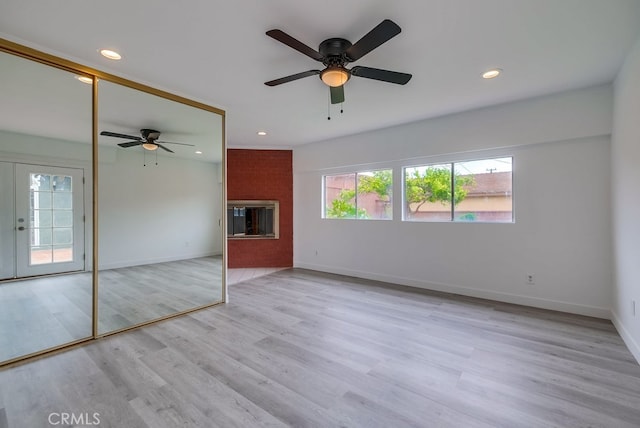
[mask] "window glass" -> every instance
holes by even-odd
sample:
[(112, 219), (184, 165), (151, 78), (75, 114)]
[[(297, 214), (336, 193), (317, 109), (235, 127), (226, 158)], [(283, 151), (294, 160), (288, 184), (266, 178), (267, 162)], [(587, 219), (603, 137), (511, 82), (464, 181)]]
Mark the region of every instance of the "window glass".
[(52, 227), (52, 211), (47, 209), (43, 209), (41, 210), (32, 210), (31, 224), (35, 227), (40, 227), (45, 228)]
[(52, 189), (53, 191), (71, 192), (72, 176), (53, 176)]
[[(53, 210), (53, 227), (73, 227), (73, 212), (68, 210)], [(51, 216), (51, 212), (44, 211), (42, 212), (49, 214), (49, 220)], [(42, 224), (48, 226), (52, 225), (50, 219), (48, 224)]]
[(31, 246), (33, 247), (48, 246), (52, 244), (52, 228), (31, 228)]
[(354, 173), (324, 176), (324, 195), (325, 199), (324, 208), (324, 218), (392, 220), (392, 169), (384, 170), (373, 170)]
[(357, 197), (358, 218), (371, 219), (392, 219), (392, 170), (382, 170), (368, 171), (357, 173)]
[(435, 164), (431, 165), (405, 168), (405, 220), (416, 221), (451, 221), (451, 164)]
[(59, 193), (57, 192), (53, 194), (53, 209), (59, 209), (72, 210), (72, 193), (66, 192), (61, 192)]
[(30, 201), (32, 209), (50, 209), (52, 204), (51, 201), (51, 192), (47, 191), (32, 191)]
[(72, 245), (66, 245), (62, 246), (53, 246), (53, 263), (64, 262), (69, 262), (73, 261), (73, 249)]
[(335, 175), (325, 176), (325, 218), (356, 218), (356, 206), (355, 202), (356, 190), (356, 173)]
[(53, 228), (53, 244), (55, 245), (72, 244), (72, 228)]
[(456, 190), (460, 188), (458, 195), (459, 202), (454, 207), (454, 221), (506, 222), (513, 221), (512, 208), (512, 157), (454, 163)]

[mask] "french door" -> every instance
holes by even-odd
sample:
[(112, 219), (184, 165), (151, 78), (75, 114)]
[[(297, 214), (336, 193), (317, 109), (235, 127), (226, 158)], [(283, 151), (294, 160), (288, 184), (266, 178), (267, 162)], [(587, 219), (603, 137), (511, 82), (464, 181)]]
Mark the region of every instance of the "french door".
[(15, 214), (14, 218), (15, 242), (15, 277), (23, 277), (84, 270), (85, 266), (84, 243), (84, 178), (82, 169), (23, 164), (15, 163)]

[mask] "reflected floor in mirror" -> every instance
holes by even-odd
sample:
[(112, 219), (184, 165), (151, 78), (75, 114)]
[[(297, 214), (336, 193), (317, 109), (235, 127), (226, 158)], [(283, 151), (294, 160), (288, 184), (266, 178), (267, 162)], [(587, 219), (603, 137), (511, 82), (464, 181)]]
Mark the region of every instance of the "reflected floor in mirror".
[(0, 284), (0, 362), (92, 336), (92, 286), (91, 273), (80, 273), (6, 282)]
[(222, 257), (206, 257), (99, 271), (99, 325), (98, 329), (100, 334), (124, 328), (205, 305), (220, 302), (222, 298)]
[[(220, 301), (222, 297), (222, 257), (200, 258), (100, 271), (99, 333), (116, 330), (204, 305)], [(0, 362), (91, 336), (92, 322), (92, 299), (91, 272), (58, 276), (52, 276), (9, 282), (0, 284)]]

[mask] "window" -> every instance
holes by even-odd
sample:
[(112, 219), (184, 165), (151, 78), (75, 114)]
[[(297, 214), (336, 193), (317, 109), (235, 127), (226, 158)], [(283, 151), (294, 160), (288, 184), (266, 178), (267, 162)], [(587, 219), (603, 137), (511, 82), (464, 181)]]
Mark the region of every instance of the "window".
[(324, 187), (324, 218), (357, 219), (368, 219), (387, 220), (392, 219), (392, 170), (387, 169), (335, 175), (328, 175), (323, 177)]
[(409, 221), (513, 222), (512, 187), (512, 157), (479, 160), (409, 167), (404, 169), (404, 197), (405, 205), (404, 220)]
[(227, 206), (227, 236), (230, 238), (262, 238), (279, 239), (279, 201), (228, 201)]

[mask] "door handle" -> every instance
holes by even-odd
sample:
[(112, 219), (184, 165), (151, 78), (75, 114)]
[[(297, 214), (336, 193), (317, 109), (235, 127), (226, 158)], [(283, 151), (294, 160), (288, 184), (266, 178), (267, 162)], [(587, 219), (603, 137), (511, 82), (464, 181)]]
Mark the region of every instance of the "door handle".
[(17, 230), (21, 231), (25, 230), (25, 227), (23, 226), (21, 226), (17, 228), (19, 229)]

